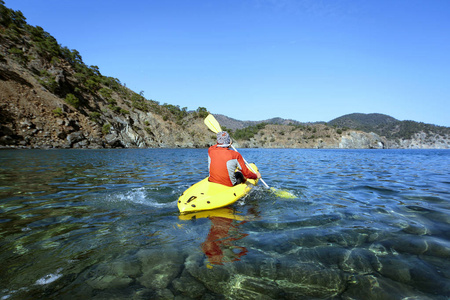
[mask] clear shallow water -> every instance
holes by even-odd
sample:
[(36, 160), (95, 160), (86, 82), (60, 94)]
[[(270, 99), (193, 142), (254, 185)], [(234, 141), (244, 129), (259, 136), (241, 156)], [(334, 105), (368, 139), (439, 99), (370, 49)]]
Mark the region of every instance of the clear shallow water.
[(207, 176), (207, 149), (149, 149), (145, 150), (100, 150), (0, 151), (0, 299), (171, 299), (179, 297), (202, 299), (447, 299), (450, 295), (450, 152), (443, 150), (294, 150), (242, 149), (244, 157), (258, 165), (266, 182), (275, 188), (288, 190), (299, 199), (281, 199), (260, 187), (230, 209), (180, 217), (176, 205), (177, 198), (189, 186)]

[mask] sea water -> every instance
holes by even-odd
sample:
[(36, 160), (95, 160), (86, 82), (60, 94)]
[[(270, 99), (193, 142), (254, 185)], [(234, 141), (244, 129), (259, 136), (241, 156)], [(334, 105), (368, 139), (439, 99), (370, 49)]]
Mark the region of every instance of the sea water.
[(384, 299), (448, 299), (450, 295), (450, 150), (311, 150), (289, 149), (241, 149), (243, 156), (258, 166), (266, 182), (272, 187), (296, 195), (295, 199), (281, 198), (260, 185), (244, 198), (231, 207), (206, 213), (180, 216), (176, 204), (181, 193), (191, 185), (207, 176), (207, 149), (129, 149), (119, 150), (0, 150), (0, 299)]

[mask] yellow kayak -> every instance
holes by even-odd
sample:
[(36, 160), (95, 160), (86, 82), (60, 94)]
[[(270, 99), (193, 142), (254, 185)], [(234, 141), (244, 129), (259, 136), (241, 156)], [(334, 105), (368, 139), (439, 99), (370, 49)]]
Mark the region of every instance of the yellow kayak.
[[(258, 179), (249, 179), (244, 183), (231, 187), (220, 184), (209, 182), (208, 177), (188, 188), (178, 199), (178, 208), (181, 213), (208, 210), (224, 207), (232, 204), (249, 193), (253, 187), (257, 184)], [(259, 172), (255, 164), (251, 163), (251, 167), (257, 172)]]

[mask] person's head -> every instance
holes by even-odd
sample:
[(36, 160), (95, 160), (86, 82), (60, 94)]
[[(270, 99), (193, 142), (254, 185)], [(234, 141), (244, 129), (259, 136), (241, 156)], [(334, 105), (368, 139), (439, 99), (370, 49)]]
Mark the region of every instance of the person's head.
[(231, 144), (231, 139), (229, 135), (226, 131), (222, 131), (217, 133), (217, 143), (218, 147), (229, 147)]

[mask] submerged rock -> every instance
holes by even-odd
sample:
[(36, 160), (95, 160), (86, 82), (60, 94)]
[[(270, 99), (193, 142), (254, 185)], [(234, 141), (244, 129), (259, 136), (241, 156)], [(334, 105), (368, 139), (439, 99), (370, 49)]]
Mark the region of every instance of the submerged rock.
[(329, 298), (340, 294), (345, 290), (347, 278), (344, 277), (343, 272), (337, 269), (328, 268), (324, 268), (316, 263), (298, 263), (287, 259), (281, 264), (277, 274), (277, 280), (274, 280), (280, 288), (293, 299), (299, 299), (307, 297), (312, 298)]
[(125, 277), (136, 278), (141, 272), (140, 264), (136, 261), (123, 260), (119, 260), (109, 264), (112, 271), (112, 272), (118, 276)]
[(206, 289), (204, 285), (192, 276), (185, 270), (180, 277), (172, 281), (172, 284), (175, 289), (176, 290), (184, 295), (185, 295), (191, 298), (197, 298), (202, 296), (206, 291)]
[(228, 284), (228, 288), (225, 295), (230, 299), (282, 299), (284, 292), (274, 281), (262, 278), (253, 277), (237, 274), (231, 278)]
[(89, 280), (87, 282), (92, 288), (100, 290), (111, 289), (123, 288), (129, 285), (133, 280), (129, 278), (118, 277), (114, 275), (103, 275), (105, 276), (96, 277)]
[(152, 250), (140, 250), (137, 254), (138, 259), (142, 264), (142, 276), (138, 280), (139, 283), (148, 288), (159, 289), (165, 289), (173, 279), (177, 277), (181, 270), (184, 259), (177, 251), (172, 251), (156, 250), (150, 249)]
[(354, 276), (354, 280), (349, 281), (346, 291), (341, 296), (341, 298), (346, 300), (355, 299), (417, 299), (429, 300), (434, 299), (408, 286), (386, 278), (382, 278), (374, 275), (363, 275), (361, 276)]
[[(341, 270), (337, 269), (324, 267), (313, 262), (299, 262), (298, 258), (286, 256), (280, 259), (276, 259), (267, 255), (247, 257), (238, 262), (221, 265), (211, 265), (200, 255), (192, 255), (186, 261), (185, 266), (190, 275), (200, 282), (210, 291), (223, 295), (229, 299), (290, 299), (313, 298), (328, 298), (341, 294), (345, 289), (348, 278)], [(174, 284), (178, 291), (182, 291), (181, 284), (189, 280), (175, 279)]]

